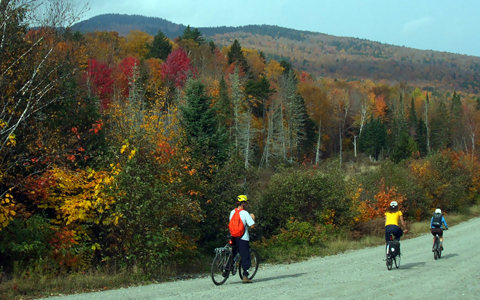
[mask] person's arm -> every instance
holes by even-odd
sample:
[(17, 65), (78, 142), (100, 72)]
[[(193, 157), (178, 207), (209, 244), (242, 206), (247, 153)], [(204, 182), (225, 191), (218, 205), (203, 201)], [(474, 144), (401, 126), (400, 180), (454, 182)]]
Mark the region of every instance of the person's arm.
[(444, 217), (442, 215), (442, 221), (445, 226), (445, 227), (448, 231), (448, 226)]
[(431, 218), (430, 229), (434, 228), (433, 227), (433, 217)]
[(404, 220), (403, 216), (404, 215), (400, 216), (400, 220), (404, 229), (404, 233), (408, 232), (405, 221)]
[(252, 213), (248, 214), (247, 213), (246, 221), (246, 225), (250, 227), (250, 228), (254, 228), (255, 220), (255, 215)]

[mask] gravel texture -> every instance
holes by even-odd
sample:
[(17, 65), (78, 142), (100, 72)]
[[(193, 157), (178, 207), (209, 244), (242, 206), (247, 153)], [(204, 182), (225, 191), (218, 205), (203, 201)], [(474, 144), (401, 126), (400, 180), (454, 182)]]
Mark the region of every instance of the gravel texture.
[(384, 258), (384, 246), (373, 247), (322, 258), (313, 258), (305, 262), (281, 265), (261, 265), (252, 284), (242, 284), (238, 276), (230, 277), (225, 284), (216, 287), (209, 276), (200, 278), (115, 290), (65, 296), (50, 297), (49, 300), (107, 300), (200, 299), (276, 299), (443, 299), (480, 299), (480, 240), (479, 236), (480, 218), (476, 218), (452, 227), (444, 232), (445, 240), (445, 248), (440, 259), (435, 260), (431, 251), (432, 239), (430, 234), (406, 240), (401, 242), (402, 257), (400, 269), (387, 270)]

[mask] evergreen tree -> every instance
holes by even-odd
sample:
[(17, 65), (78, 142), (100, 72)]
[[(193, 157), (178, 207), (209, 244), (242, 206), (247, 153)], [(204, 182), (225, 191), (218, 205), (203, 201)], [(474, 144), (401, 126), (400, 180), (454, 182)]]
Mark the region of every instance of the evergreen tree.
[(365, 125), (364, 130), (361, 137), (359, 143), (359, 150), (364, 153), (372, 157), (377, 161), (382, 150), (386, 144), (386, 139), (387, 133), (384, 125), (380, 119), (374, 119), (372, 114), (370, 119)]
[(235, 39), (231, 47), (229, 52), (227, 54), (228, 64), (231, 65), (232, 63), (236, 63), (236, 65), (240, 67), (245, 74), (250, 75), (249, 66), (245, 58), (243, 51), (239, 42)]
[(412, 96), (408, 119), (410, 130), (410, 132), (411, 136), (415, 138), (415, 133), (418, 121), (417, 118), (415, 107), (415, 102), (413, 97)]
[(186, 105), (181, 107), (182, 121), (181, 123), (185, 132), (185, 146), (190, 149), (192, 158), (200, 167), (198, 168), (199, 172), (209, 178), (210, 176), (208, 171), (212, 164), (221, 166), (227, 159), (228, 150), (227, 133), (223, 126), (219, 127), (214, 108), (212, 106), (212, 98), (206, 94), (204, 84), (199, 80), (190, 79), (187, 84), (186, 91)]
[(284, 151), (289, 154), (288, 161), (293, 162), (294, 157), (299, 155), (299, 147), (306, 135), (305, 130), (305, 125), (307, 117), (304, 99), (297, 93), (297, 81), (292, 70), (290, 70), (289, 74), (284, 77), (284, 81), (282, 89), (282, 96), (285, 112), (285, 135), (286, 146)]
[(208, 44), (209, 44), (210, 48), (212, 53), (215, 53), (216, 45), (213, 41), (214, 40), (210, 40)]
[(266, 57), (263, 51), (261, 51), (260, 50), (259, 55), (265, 65), (267, 63), (266, 58)]
[(231, 125), (232, 121), (233, 114), (231, 101), (228, 92), (227, 84), (223, 76), (222, 77), (219, 84), (219, 98), (215, 105), (217, 113), (217, 117), (219, 124)]
[(164, 34), (161, 30), (159, 30), (153, 41), (151, 45), (148, 46), (149, 51), (147, 54), (147, 58), (157, 58), (162, 60), (165, 61), (172, 50), (172, 45), (169, 40)]
[(427, 155), (428, 154), (427, 139), (427, 130), (425, 122), (421, 119), (419, 119), (417, 124), (417, 128), (416, 133), (417, 131), (416, 140), (417, 145), (421, 156), (423, 157)]
[(281, 67), (284, 69), (283, 74), (285, 75), (287, 75), (291, 72), (289, 71), (293, 71), (293, 68), (291, 64), (285, 60), (283, 59), (280, 63)]
[(413, 154), (418, 152), (418, 148), (416, 143), (411, 136), (408, 135), (407, 132), (403, 132), (400, 137), (400, 141), (395, 147), (391, 156), (391, 160), (396, 163), (398, 163), (412, 156), (412, 154)]
[(185, 29), (183, 33), (179, 38), (180, 41), (185, 40), (191, 39), (192, 40), (199, 45), (201, 45), (205, 43), (205, 38), (204, 40), (202, 33), (198, 30), (200, 29), (196, 28), (192, 30), (190, 27), (190, 25), (188, 25)]
[(459, 118), (461, 113), (462, 105), (460, 98), (460, 95), (457, 94), (455, 90), (452, 96), (451, 107), (451, 115), (456, 119), (458, 119)]
[(246, 82), (245, 89), (245, 93), (249, 101), (249, 105), (252, 110), (253, 114), (257, 117), (264, 117), (264, 110), (266, 101), (268, 100), (275, 91), (275, 90), (270, 88), (270, 83), (266, 76), (262, 76), (257, 80), (251, 79)]
[(440, 101), (440, 102), (433, 115), (431, 121), (430, 129), (431, 135), (430, 141), (432, 150), (438, 150), (445, 149), (450, 146), (450, 131), (451, 133), (450, 124), (450, 120), (446, 105), (444, 101)]
[(430, 129), (430, 123), (428, 122), (430, 113), (429, 112), (430, 103), (429, 99), (428, 92), (426, 93), (425, 108), (425, 112), (424, 114), (425, 120), (424, 122), (426, 131), (425, 135), (426, 137), (426, 141), (427, 153), (430, 153), (431, 149)]
[(459, 95), (454, 91), (451, 102), (450, 119), (450, 127), (452, 132), (451, 137), (452, 146), (458, 149), (463, 148), (463, 136), (462, 132), (464, 127), (462, 118), (461, 113), (462, 115), (462, 104), (460, 99), (460, 95)]

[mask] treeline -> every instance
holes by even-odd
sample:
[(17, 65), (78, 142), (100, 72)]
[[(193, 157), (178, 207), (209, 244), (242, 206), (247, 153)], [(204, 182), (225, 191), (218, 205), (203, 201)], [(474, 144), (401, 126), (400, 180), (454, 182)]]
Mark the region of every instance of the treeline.
[[(187, 26), (181, 36), (171, 40), (160, 30), (153, 36), (141, 31), (133, 31), (124, 38), (116, 32), (95, 32), (83, 34), (69, 30), (55, 30), (53, 25), (69, 20), (46, 19), (41, 29), (29, 30), (29, 7), (10, 5), (3, 16), (5, 42), (0, 44), (0, 100), (0, 260), (3, 272), (34, 270), (56, 273), (98, 268), (113, 270), (136, 267), (151, 275), (158, 274), (164, 265), (180, 267), (222, 243), (226, 233), (227, 216), (238, 194), (248, 194), (262, 223), (261, 234), (268, 238), (278, 235), (284, 227), (295, 230), (297, 222), (308, 222), (302, 228), (314, 234), (325, 232), (322, 228), (349, 229), (378, 216), (391, 198), (405, 203), (408, 218), (422, 219), (435, 204), (448, 211), (460, 211), (476, 201), (478, 186), (477, 150), (480, 106), (476, 97), (452, 91), (433, 94), (404, 84), (394, 86), (367, 80), (349, 81), (315, 77), (300, 71), (285, 60), (267, 59), (265, 53), (243, 47), (237, 40), (222, 48), (206, 40), (199, 29)], [(392, 161), (378, 170), (349, 181), (340, 167), (361, 158)], [(272, 178), (261, 179), (267, 172), (276, 173)]]
[[(390, 85), (395, 85), (406, 82), (423, 90), (439, 90), (443, 92), (455, 90), (474, 95), (478, 95), (480, 91), (478, 84), (478, 72), (480, 64), (480, 58), (472, 56), (429, 50), (421, 50), (400, 46), (390, 45), (358, 38), (340, 37), (314, 32), (304, 31), (269, 25), (250, 25), (235, 27), (213, 27), (199, 28), (205, 38), (213, 40), (219, 47), (230, 46), (236, 38), (245, 48), (254, 49), (264, 52), (266, 57), (275, 59), (279, 61), (286, 60), (296, 68), (307, 72), (316, 77), (336, 78), (346, 80), (367, 80), (382, 81)], [(155, 36), (159, 28), (170, 40), (180, 35), (187, 26), (173, 23), (163, 19), (133, 15), (105, 14), (75, 24), (74, 29), (84, 32), (105, 31), (111, 31), (118, 32), (120, 36), (127, 36), (131, 30), (139, 30)]]
[(478, 57), (435, 51), (424, 51), (415, 49), (384, 44), (359, 39), (329, 36), (321, 34), (303, 34), (304, 40), (258, 34), (253, 34), (249, 32), (236, 32), (212, 37), (218, 45), (229, 45), (236, 39), (245, 47), (259, 50), (270, 56), (281, 58), (291, 63), (294, 67), (310, 73), (316, 77), (336, 78), (346, 80), (367, 80), (382, 81), (390, 85), (395, 85), (407, 82), (423, 90), (433, 89), (442, 91), (455, 90), (470, 94), (478, 95), (480, 90), (478, 84), (478, 71), (479, 61)]

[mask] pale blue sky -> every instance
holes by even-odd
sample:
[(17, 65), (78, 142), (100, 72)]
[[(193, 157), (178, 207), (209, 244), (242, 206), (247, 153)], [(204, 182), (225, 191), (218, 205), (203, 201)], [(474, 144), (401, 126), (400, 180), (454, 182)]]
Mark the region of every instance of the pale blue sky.
[(195, 27), (236, 26), (251, 25), (276, 25), (293, 29), (313, 31), (338, 36), (363, 38), (384, 43), (415, 48), (424, 50), (428, 49), (469, 55), (480, 56), (480, 0), (362, 0), (246, 0), (240, 1), (192, 0), (89, 0), (90, 10), (85, 14), (83, 20), (97, 15), (110, 13), (131, 14), (162, 18), (172, 22)]

